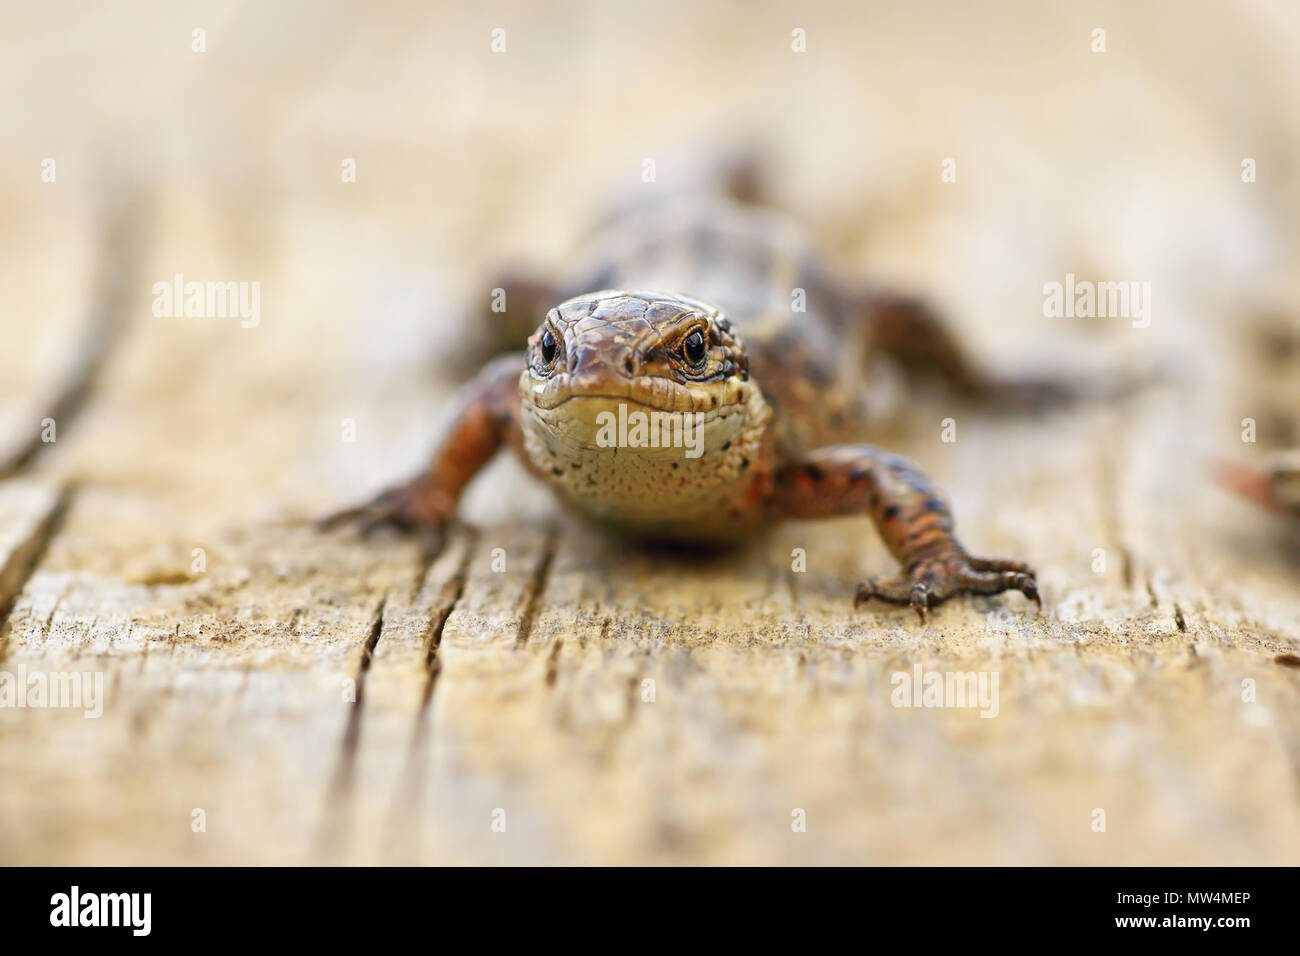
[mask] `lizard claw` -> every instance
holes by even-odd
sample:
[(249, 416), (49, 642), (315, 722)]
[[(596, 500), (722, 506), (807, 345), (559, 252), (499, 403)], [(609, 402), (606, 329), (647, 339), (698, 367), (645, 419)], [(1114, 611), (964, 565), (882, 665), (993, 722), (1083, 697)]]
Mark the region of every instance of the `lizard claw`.
[(929, 586), (923, 582), (919, 582), (913, 586), (911, 593), (910, 604), (917, 614), (920, 621), (924, 626), (926, 622), (930, 596)]
[(874, 577), (858, 585), (856, 590), (854, 603), (855, 609), (875, 597), (894, 603), (908, 603), (915, 609), (922, 624), (926, 623), (928, 608), (930, 604), (930, 591), (927, 583), (919, 582), (913, 584), (907, 583), (910, 588), (907, 596), (903, 597), (899, 590), (902, 579), (896, 578), (881, 583)]
[(1031, 580), (1018, 587), (1025, 596), (1034, 601), (1038, 615), (1042, 613), (1042, 601), (1037, 586), (1036, 580)]
[(866, 603), (874, 596), (874, 585), (875, 579), (872, 578), (858, 585), (855, 592), (854, 605), (855, 609)]

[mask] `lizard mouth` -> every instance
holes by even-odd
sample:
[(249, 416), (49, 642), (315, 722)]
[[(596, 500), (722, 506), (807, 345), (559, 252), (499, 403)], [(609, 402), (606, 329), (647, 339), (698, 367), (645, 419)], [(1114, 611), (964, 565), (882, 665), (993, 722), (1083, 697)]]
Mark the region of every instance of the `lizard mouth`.
[(644, 376), (616, 381), (582, 382), (562, 373), (540, 382), (526, 373), (521, 380), (521, 389), (538, 409), (550, 410), (578, 399), (592, 399), (592, 406), (624, 402), (658, 412), (689, 413), (713, 413), (724, 407), (744, 403), (745, 384), (733, 379), (715, 382), (686, 384), (662, 377)]
[[(728, 449), (750, 423), (750, 406), (733, 395), (728, 405), (709, 391), (665, 390), (648, 378), (639, 388), (636, 380), (628, 380), (626, 388), (592, 387), (546, 391), (536, 381), (534, 396), (523, 400), (525, 442), (532, 460), (543, 470), (568, 477), (569, 467), (583, 471), (583, 479), (599, 482), (603, 470), (613, 467), (631, 467), (663, 469), (665, 480), (680, 480), (685, 473), (676, 470), (696, 459)], [(711, 384), (713, 389), (725, 388), (725, 382)]]

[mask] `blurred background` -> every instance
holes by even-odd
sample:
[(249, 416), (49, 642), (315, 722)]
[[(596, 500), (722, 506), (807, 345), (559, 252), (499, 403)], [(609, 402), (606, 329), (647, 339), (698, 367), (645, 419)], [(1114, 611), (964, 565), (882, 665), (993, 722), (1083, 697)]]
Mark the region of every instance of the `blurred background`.
[[(30, 422), (32, 395), (72, 360), (96, 262), (98, 220), (110, 193), (141, 198), (142, 261), (127, 293), (135, 299), (90, 411), (100, 442), (50, 455), (59, 470), (107, 482), (147, 482), (163, 495), (197, 495), (210, 516), (323, 505), (411, 466), (426, 452), (434, 410), (414, 404), (424, 388), (462, 373), (474, 339), (462, 322), (483, 310), (502, 264), (563, 268), (579, 235), (611, 204), (674, 188), (720, 150), (755, 143), (767, 161), (770, 199), (808, 229), (843, 271), (930, 296), (990, 364), (1087, 363), (1115, 352), (1171, 363), (1189, 388), (1182, 448), (1240, 453), (1240, 418), (1257, 419), (1261, 444), (1294, 442), (1293, 402), (1269, 370), (1296, 340), (1296, 242), (1300, 77), (1293, 64), (1300, 18), (1293, 3), (1238, 4), (834, 3), (545, 3), (331, 3), (5, 4), (0, 14), (5, 54), (0, 60), (3, 337), (0, 402), (6, 422)], [(173, 277), (260, 282), (262, 320), (255, 331), (223, 319), (156, 319), (149, 313), (151, 283)], [(1082, 279), (1150, 281), (1154, 321), (1144, 330), (1117, 319), (1045, 319), (1042, 286), (1071, 272)], [(375, 415), (322, 472), (320, 452), (338, 448), (338, 420)], [(1242, 183), (1243, 159), (1255, 159), (1258, 182)], [(643, 160), (655, 160), (657, 183), (642, 182)], [(941, 163), (955, 160), (956, 182), (941, 181)], [(794, 53), (792, 31), (804, 30), (806, 52)], [(282, 425), (316, 419), (320, 430)], [(50, 158), (58, 179), (42, 181)], [(506, 50), (491, 52), (499, 28)]]

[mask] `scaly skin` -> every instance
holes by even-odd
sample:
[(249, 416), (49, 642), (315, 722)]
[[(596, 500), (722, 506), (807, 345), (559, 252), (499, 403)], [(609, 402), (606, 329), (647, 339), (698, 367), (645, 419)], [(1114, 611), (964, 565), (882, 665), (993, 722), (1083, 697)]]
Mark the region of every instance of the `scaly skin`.
[[(781, 521), (866, 513), (903, 569), (899, 576), (862, 583), (855, 597), (910, 604), (924, 620), (926, 609), (959, 592), (991, 594), (1013, 589), (1040, 603), (1033, 570), (1019, 561), (973, 557), (958, 543), (946, 500), (912, 463), (857, 442), (865, 426), (862, 361), (871, 350), (886, 350), (913, 367), (929, 367), (969, 396), (1038, 400), (1062, 397), (1049, 383), (991, 383), (974, 370), (938, 322), (918, 302), (845, 289), (823, 273), (803, 240), (770, 216), (726, 204), (692, 202), (688, 208), (639, 210), (592, 242), (597, 254), (559, 289), (604, 289), (567, 298), (548, 311), (523, 353), (495, 360), (470, 387), (428, 470), (366, 505), (333, 517), (440, 529), (452, 518), (466, 483), (503, 447), (509, 447), (578, 514), (642, 540), (734, 541)], [(699, 416), (698, 457), (676, 447), (609, 447), (607, 427), (622, 412)], [(805, 312), (792, 311), (792, 289), (804, 290)], [(659, 288), (692, 293), (627, 291)]]

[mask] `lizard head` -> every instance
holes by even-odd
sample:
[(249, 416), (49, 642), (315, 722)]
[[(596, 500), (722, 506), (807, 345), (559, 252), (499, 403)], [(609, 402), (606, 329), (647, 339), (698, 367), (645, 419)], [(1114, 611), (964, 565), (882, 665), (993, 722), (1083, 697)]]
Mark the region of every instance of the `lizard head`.
[(675, 521), (726, 497), (738, 483), (753, 478), (747, 470), (756, 459), (770, 411), (759, 389), (750, 379), (745, 347), (729, 321), (717, 308), (688, 297), (649, 292), (601, 291), (569, 299), (551, 310), (529, 341), (528, 364), (520, 379), (525, 448), (533, 466), (583, 508), (618, 523)]
[(529, 394), (538, 407), (551, 409), (577, 398), (625, 399), (665, 412), (705, 412), (743, 401), (743, 386), (748, 380), (748, 359), (728, 320), (716, 308), (692, 299), (655, 293), (608, 291), (573, 298), (552, 309), (529, 342)]

